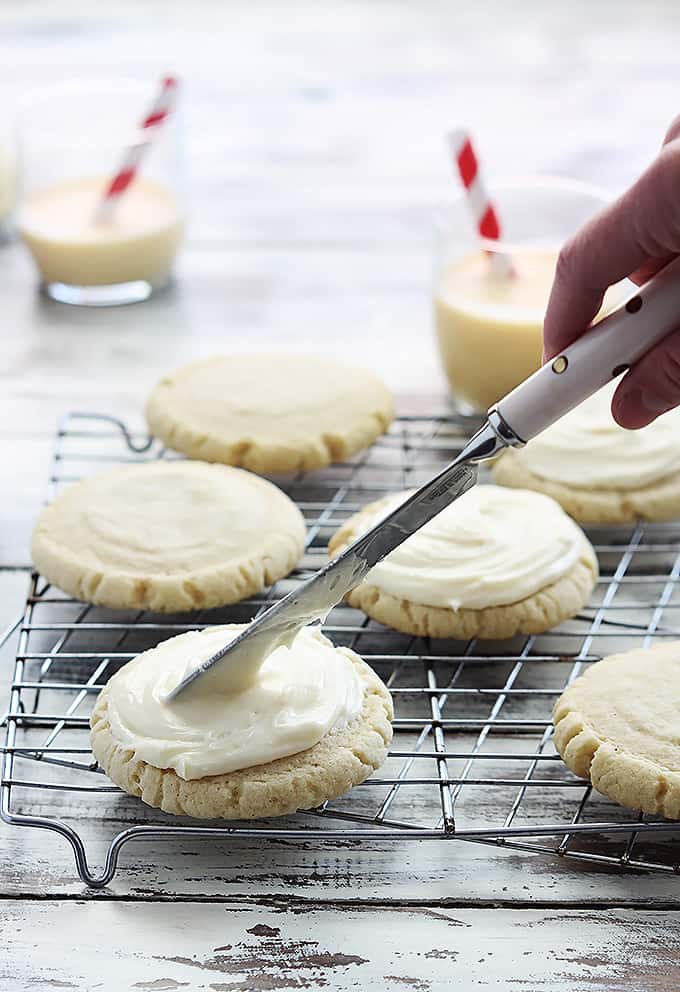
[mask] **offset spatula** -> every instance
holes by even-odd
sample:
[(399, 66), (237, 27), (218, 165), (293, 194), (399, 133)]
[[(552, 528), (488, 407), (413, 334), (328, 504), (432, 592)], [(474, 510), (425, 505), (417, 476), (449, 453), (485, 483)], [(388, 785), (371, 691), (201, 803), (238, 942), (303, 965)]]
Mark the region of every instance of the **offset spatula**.
[(485, 425), (476, 433), (452, 463), (309, 580), (256, 618), (241, 634), (188, 675), (167, 697), (173, 700), (194, 681), (219, 664), (219, 678), (259, 664), (278, 645), (290, 642), (300, 628), (325, 618), (330, 610), (364, 579), (369, 570), (477, 481), (477, 464), (508, 446), (522, 446), (627, 368), (680, 324), (680, 259), (677, 259), (557, 357), (550, 361), (490, 409)]

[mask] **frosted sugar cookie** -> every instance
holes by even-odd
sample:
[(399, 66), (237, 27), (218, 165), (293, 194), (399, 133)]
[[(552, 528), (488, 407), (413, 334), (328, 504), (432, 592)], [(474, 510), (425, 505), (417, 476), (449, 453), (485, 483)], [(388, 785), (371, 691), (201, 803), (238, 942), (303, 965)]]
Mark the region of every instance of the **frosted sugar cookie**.
[(305, 535), (304, 519), (292, 501), (272, 483), (237, 468), (177, 460), (120, 467), (69, 486), (40, 515), (33, 534), (33, 557), (36, 567), (49, 581), (78, 599), (111, 607), (132, 607), (163, 611), (203, 609), (238, 601), (291, 572), (303, 551)]
[(170, 447), (192, 458), (241, 466), (259, 473), (275, 473), (317, 468), (346, 459), (372, 443), (389, 425), (394, 415), (391, 394), (376, 376), (362, 369), (315, 357), (270, 355), (219, 356), (192, 363), (166, 376), (156, 385), (147, 403), (146, 413), (150, 431)]
[(626, 807), (680, 820), (680, 741), (678, 733), (678, 714), (680, 710), (680, 641), (610, 656), (592, 665), (564, 691), (554, 707), (555, 745), (566, 764), (576, 775), (589, 779), (596, 790)]
[(280, 647), (267, 657), (252, 683), (239, 693), (221, 692), (219, 685), (203, 686), (200, 679), (172, 704), (163, 698), (191, 670), (244, 629), (238, 624), (181, 634), (136, 657), (112, 677), (97, 699), (91, 718), (91, 745), (101, 767), (120, 788), (167, 812), (205, 818), (237, 819), (276, 816), (315, 806), (340, 795), (367, 778), (384, 761), (391, 738), (392, 704), (390, 694), (373, 670), (348, 648), (336, 648), (314, 627), (300, 631), (290, 648)]
[(680, 516), (680, 410), (670, 411), (642, 430), (628, 431), (618, 426), (611, 415), (610, 406), (614, 386), (609, 386), (584, 402), (522, 448), (507, 450), (492, 467), (495, 480), (502, 485), (535, 490), (553, 496), (575, 520), (586, 523), (621, 523), (637, 519), (666, 520)]
[[(384, 624), (410, 634), (438, 637), (499, 639), (522, 634), (543, 632), (577, 613), (585, 604), (599, 574), (594, 549), (578, 527), (551, 498), (527, 491), (513, 491), (493, 486), (476, 486), (468, 491), (371, 570), (363, 584), (351, 592), (347, 602)], [(328, 549), (334, 557), (406, 498), (405, 492), (371, 504), (350, 519), (332, 538)]]

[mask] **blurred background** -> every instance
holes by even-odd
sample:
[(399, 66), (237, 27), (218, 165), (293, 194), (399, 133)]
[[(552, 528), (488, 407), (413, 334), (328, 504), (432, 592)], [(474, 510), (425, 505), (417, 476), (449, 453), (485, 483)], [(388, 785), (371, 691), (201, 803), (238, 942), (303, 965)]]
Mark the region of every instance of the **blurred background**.
[(41, 298), (27, 251), (17, 241), (0, 249), (1, 482), (7, 498), (24, 507), (27, 520), (42, 496), (47, 452), (59, 416), (68, 409), (102, 410), (139, 421), (145, 393), (160, 374), (190, 358), (228, 350), (300, 350), (346, 357), (377, 368), (399, 395), (402, 411), (413, 403), (441, 409), (446, 393), (432, 332), (433, 217), (458, 186), (443, 135), (460, 123), (472, 129), (489, 176), (548, 173), (588, 180), (614, 194), (628, 184), (653, 156), (671, 119), (680, 110), (679, 5), (675, 0), (573, 0), (569, 3), (489, 0), (466, 5), (445, 0), (356, 0), (266, 2), (250, 0), (47, 2), (4, 0), (0, 6), (0, 120), (7, 120), (31, 88), (75, 78), (129, 76), (154, 80), (170, 70), (182, 79), (182, 123), (188, 205), (188, 235), (171, 289), (140, 305), (103, 310), (68, 307)]

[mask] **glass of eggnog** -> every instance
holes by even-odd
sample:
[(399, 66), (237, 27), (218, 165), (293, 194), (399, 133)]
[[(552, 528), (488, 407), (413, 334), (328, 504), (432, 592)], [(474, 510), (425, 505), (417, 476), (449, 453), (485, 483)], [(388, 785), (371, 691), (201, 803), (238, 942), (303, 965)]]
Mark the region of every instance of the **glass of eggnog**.
[[(485, 411), (540, 366), (542, 353), (542, 325), (560, 245), (607, 203), (602, 191), (578, 182), (559, 178), (537, 177), (488, 183), (490, 196), (500, 219), (502, 241), (480, 241), (465, 193), (443, 211), (437, 221), (434, 292), (434, 318), (441, 360), (458, 409), (466, 413)], [(490, 257), (494, 251), (511, 257), (511, 274), (506, 276)]]
[[(138, 302), (167, 285), (185, 227), (181, 190), (179, 129), (175, 110), (150, 135), (139, 128), (156, 96), (157, 81), (153, 80), (73, 81), (31, 95), (22, 106), (18, 130), (19, 168), (19, 197), (16, 226), (38, 269), (43, 290), (52, 300), (77, 305), (106, 306)], [(144, 141), (144, 153), (132, 181), (103, 218), (99, 207), (106, 191), (130, 149)]]

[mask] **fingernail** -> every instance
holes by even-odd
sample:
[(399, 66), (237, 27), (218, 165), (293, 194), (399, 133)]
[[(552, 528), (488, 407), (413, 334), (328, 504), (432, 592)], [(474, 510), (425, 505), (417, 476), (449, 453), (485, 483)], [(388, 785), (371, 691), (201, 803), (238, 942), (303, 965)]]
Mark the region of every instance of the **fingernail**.
[(642, 402), (642, 390), (638, 388), (615, 395), (612, 405), (612, 412), (616, 421), (622, 426), (631, 429), (645, 425), (649, 420)]
[(615, 396), (612, 406), (612, 411), (616, 420), (623, 426), (630, 429), (637, 429), (645, 426), (669, 409), (669, 405), (651, 390), (643, 388), (634, 388)]

